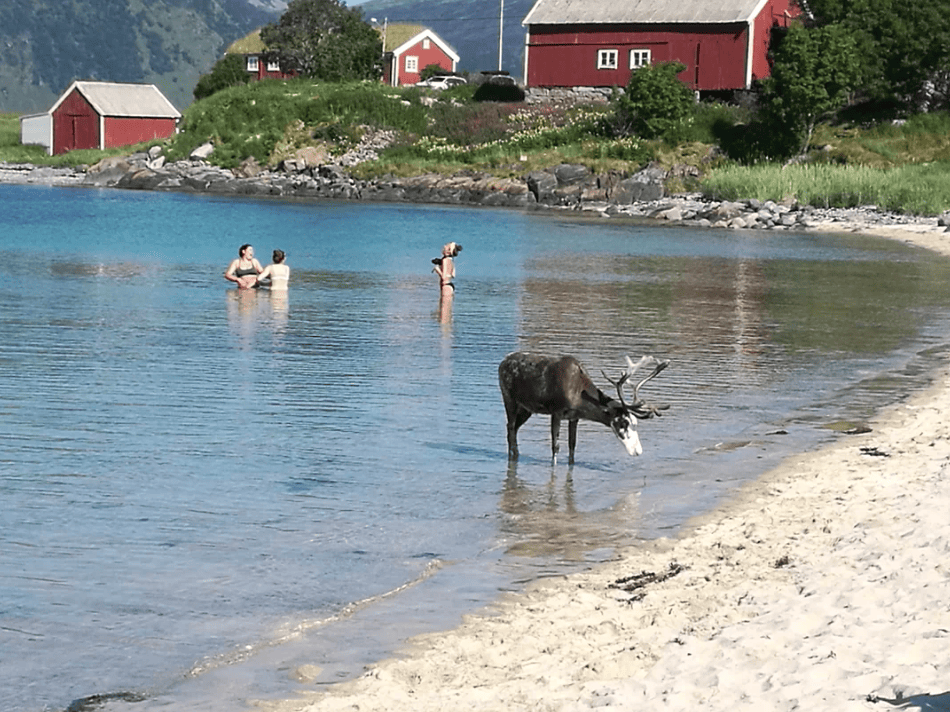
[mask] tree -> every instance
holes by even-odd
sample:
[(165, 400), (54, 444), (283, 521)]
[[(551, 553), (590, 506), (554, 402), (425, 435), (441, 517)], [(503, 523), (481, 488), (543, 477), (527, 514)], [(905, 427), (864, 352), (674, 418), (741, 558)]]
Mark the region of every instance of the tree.
[(429, 64), (424, 67), (420, 73), (420, 79), (424, 81), (432, 77), (446, 73), (445, 69), (440, 64)]
[(802, 155), (806, 152), (817, 123), (843, 107), (862, 77), (862, 65), (854, 37), (840, 25), (830, 25), (825, 27), (809, 29), (799, 26), (792, 27), (777, 49), (771, 77), (763, 82), (764, 122), (779, 140), (777, 144), (786, 143), (785, 150), (780, 152), (790, 155), (797, 149)]
[(362, 20), (361, 10), (348, 8), (339, 0), (292, 0), (277, 24), (266, 25), (261, 31), (261, 38), (269, 49), (294, 66), (301, 75), (333, 82), (379, 78), (381, 71), (382, 44), (380, 36), (374, 28)]
[(214, 65), (210, 73), (200, 77), (193, 91), (195, 99), (202, 99), (231, 86), (239, 84), (248, 83), (250, 78), (249, 74), (245, 69), (243, 57), (237, 54), (228, 54)]
[(807, 4), (818, 26), (839, 25), (852, 35), (860, 48), (860, 56), (865, 74), (861, 89), (871, 100), (896, 102), (905, 106), (930, 83), (945, 77), (950, 69), (950, 0), (928, 0), (924, 2), (908, 2), (904, 0), (808, 0)]
[(675, 62), (644, 66), (632, 72), (625, 92), (613, 97), (614, 111), (613, 121), (618, 133), (634, 133), (648, 139), (672, 136), (674, 132), (688, 122), (694, 111), (695, 99), (693, 91), (678, 79), (677, 75), (685, 69), (685, 65)]

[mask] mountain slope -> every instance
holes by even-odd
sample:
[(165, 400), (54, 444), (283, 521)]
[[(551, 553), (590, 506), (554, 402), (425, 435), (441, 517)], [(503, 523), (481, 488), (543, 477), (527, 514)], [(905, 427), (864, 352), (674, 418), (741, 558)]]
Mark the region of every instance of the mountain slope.
[[(498, 68), (499, 22), (501, 11), (501, 0), (371, 0), (359, 6), (366, 18), (375, 17), (380, 24), (387, 20), (391, 22), (415, 22), (431, 28), (457, 50), (460, 56), (460, 69), (471, 71), (494, 70)], [(535, 0), (504, 0), (502, 68), (520, 79), (522, 74), (525, 31), (521, 24)]]
[(229, 43), (264, 23), (275, 21), (285, 3), (274, 0), (76, 0), (65, 3), (60, 0), (0, 0), (0, 112), (33, 112), (46, 110), (74, 79), (155, 83), (179, 109), (192, 102), (192, 91), (199, 76), (209, 71)]

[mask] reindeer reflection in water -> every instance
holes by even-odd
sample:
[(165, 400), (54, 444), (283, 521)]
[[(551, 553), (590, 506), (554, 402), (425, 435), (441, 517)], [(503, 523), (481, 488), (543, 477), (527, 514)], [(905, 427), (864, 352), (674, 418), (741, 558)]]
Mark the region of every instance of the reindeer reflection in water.
[[(621, 441), (630, 455), (641, 455), (642, 449), (637, 430), (637, 419), (649, 419), (670, 406), (650, 406), (639, 398), (639, 389), (668, 366), (669, 361), (661, 361), (651, 356), (643, 356), (636, 365), (627, 357), (628, 367), (616, 381), (604, 376), (616, 389), (619, 400), (612, 399), (596, 387), (579, 361), (571, 356), (552, 357), (538, 354), (515, 352), (507, 356), (499, 365), (499, 382), (507, 417), (508, 460), (518, 459), (517, 430), (534, 414), (551, 415), (552, 460), (556, 463), (561, 420), (568, 420), (569, 463), (573, 464), (578, 420), (583, 419), (601, 423), (609, 427)], [(639, 368), (654, 365), (653, 372), (635, 385), (633, 402), (630, 406), (624, 401), (623, 386)]]

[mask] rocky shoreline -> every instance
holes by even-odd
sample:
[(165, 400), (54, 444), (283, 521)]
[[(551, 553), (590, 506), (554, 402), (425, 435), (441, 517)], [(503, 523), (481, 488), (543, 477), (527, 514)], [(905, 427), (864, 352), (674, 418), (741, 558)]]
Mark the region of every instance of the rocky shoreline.
[(427, 174), (404, 178), (388, 176), (366, 181), (350, 176), (342, 165), (327, 164), (309, 165), (303, 157), (284, 161), (274, 170), (261, 169), (252, 159), (233, 171), (214, 166), (200, 156), (168, 164), (158, 147), (149, 152), (109, 158), (89, 168), (66, 168), (0, 163), (0, 183), (188, 192), (222, 195), (424, 203), (567, 210), (606, 217), (642, 218), (692, 226), (735, 229), (867, 231), (871, 229), (897, 226), (918, 231), (950, 231), (950, 216), (922, 217), (882, 211), (873, 206), (846, 209), (817, 207), (751, 199), (736, 201), (710, 201), (697, 193), (667, 194), (665, 184), (671, 173), (653, 165), (631, 175), (616, 173), (594, 174), (583, 165), (563, 164), (519, 178), (501, 178), (473, 171), (453, 175)]

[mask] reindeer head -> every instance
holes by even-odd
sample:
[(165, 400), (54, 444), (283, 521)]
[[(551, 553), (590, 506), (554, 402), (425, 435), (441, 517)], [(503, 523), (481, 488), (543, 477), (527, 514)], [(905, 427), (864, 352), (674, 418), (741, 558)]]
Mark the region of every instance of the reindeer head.
[[(610, 427), (631, 456), (643, 454), (637, 428), (638, 419), (647, 419), (661, 415), (660, 411), (668, 409), (670, 405), (651, 405), (639, 398), (639, 389), (648, 381), (655, 377), (669, 365), (669, 361), (660, 361), (651, 356), (645, 356), (635, 365), (627, 356), (628, 368), (617, 380), (611, 379), (602, 371), (605, 378), (616, 388), (620, 404), (612, 409)], [(623, 386), (640, 367), (649, 363), (654, 363), (655, 367), (652, 373), (635, 385), (633, 404), (627, 405), (623, 395)]]

